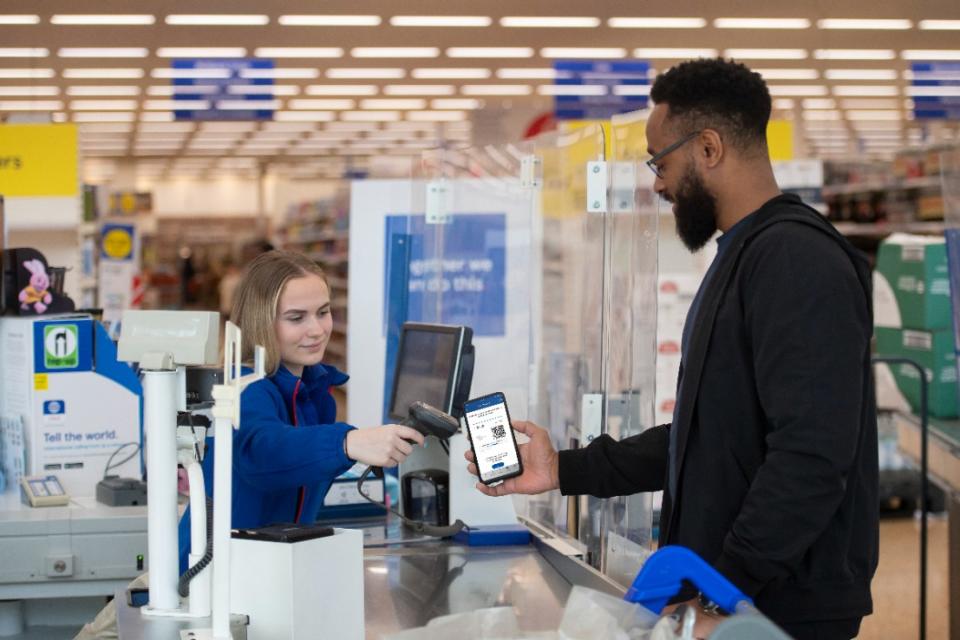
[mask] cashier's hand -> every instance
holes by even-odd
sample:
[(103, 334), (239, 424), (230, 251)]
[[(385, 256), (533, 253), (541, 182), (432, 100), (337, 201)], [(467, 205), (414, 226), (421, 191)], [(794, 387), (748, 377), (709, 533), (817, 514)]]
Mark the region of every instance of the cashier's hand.
[[(488, 486), (480, 482), (476, 484), (477, 489), (488, 496), (500, 496), (510, 494), (539, 494), (559, 487), (558, 455), (551, 442), (548, 431), (530, 422), (524, 421), (515, 421), (511, 423), (515, 430), (528, 436), (531, 441), (518, 446), (524, 472), (519, 476), (508, 479), (495, 486)], [(478, 472), (473, 452), (469, 449), (464, 453), (468, 463), (468, 471), (477, 477)]]
[(393, 467), (399, 465), (413, 450), (413, 444), (423, 445), (424, 436), (416, 430), (406, 426), (391, 424), (381, 426), (349, 430), (346, 436), (345, 447), (348, 458), (367, 465), (383, 467)]

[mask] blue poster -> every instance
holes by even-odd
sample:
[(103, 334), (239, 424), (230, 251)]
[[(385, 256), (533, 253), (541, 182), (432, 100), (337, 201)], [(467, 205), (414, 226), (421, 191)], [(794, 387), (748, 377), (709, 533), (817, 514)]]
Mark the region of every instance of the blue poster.
[(554, 114), (557, 119), (608, 119), (617, 114), (639, 110), (647, 107), (650, 84), (649, 74), (650, 66), (648, 61), (561, 61), (553, 63), (556, 73), (555, 84), (559, 87), (595, 86), (601, 88), (601, 93), (586, 95), (556, 95), (554, 99)]
[[(271, 120), (273, 116), (273, 60), (265, 59), (178, 59), (172, 61), (172, 68), (186, 73), (199, 72), (201, 77), (179, 77), (173, 79), (174, 92), (173, 103), (181, 102), (182, 107), (174, 110), (175, 120)], [(198, 101), (209, 103), (208, 109), (194, 109), (186, 106)], [(236, 103), (243, 103), (244, 108), (234, 108)], [(257, 103), (263, 103), (262, 109)]]
[[(505, 332), (506, 217), (503, 212), (482, 214), (454, 214), (449, 224), (426, 224), (424, 215), (393, 215), (386, 218), (386, 264), (384, 276), (384, 318), (391, 307), (406, 307), (406, 321), (464, 325), (472, 327), (475, 336), (504, 336)], [(406, 248), (402, 261), (389, 259), (399, 241)]]

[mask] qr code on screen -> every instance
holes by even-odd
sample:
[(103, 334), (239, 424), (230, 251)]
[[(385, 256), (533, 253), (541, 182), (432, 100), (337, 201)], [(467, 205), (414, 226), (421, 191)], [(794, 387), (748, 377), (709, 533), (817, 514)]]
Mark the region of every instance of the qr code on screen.
[(492, 434), (495, 438), (500, 439), (505, 437), (506, 433), (504, 425), (497, 425), (492, 428)]

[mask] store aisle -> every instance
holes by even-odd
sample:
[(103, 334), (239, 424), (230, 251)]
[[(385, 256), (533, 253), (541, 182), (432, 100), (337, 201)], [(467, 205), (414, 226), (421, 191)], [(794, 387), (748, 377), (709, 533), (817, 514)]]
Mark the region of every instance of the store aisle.
[[(919, 521), (913, 518), (881, 519), (880, 528), (880, 563), (873, 582), (874, 614), (864, 620), (858, 640), (909, 640), (918, 637), (919, 627), (918, 615), (919, 605)], [(930, 640), (946, 639), (948, 635), (948, 611), (949, 593), (947, 565), (948, 557), (948, 525), (945, 515), (929, 517), (927, 636)]]

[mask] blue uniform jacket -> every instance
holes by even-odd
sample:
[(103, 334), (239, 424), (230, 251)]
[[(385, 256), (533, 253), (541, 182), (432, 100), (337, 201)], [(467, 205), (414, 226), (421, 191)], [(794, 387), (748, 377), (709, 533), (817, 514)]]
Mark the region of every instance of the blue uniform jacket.
[[(233, 464), (232, 527), (237, 528), (259, 527), (275, 522), (295, 522), (302, 487), (302, 503), (299, 522), (313, 522), (333, 479), (354, 465), (344, 453), (344, 438), (352, 426), (336, 422), (336, 403), (329, 390), (346, 382), (349, 377), (332, 366), (319, 364), (304, 368), (302, 377), (296, 377), (281, 364), (275, 374), (250, 385), (242, 392), (240, 428), (233, 433)], [(185, 571), (190, 547), (189, 509), (181, 519), (179, 529), (180, 571)], [(214, 438), (208, 438), (203, 470), (207, 495), (212, 495), (213, 481)]]

